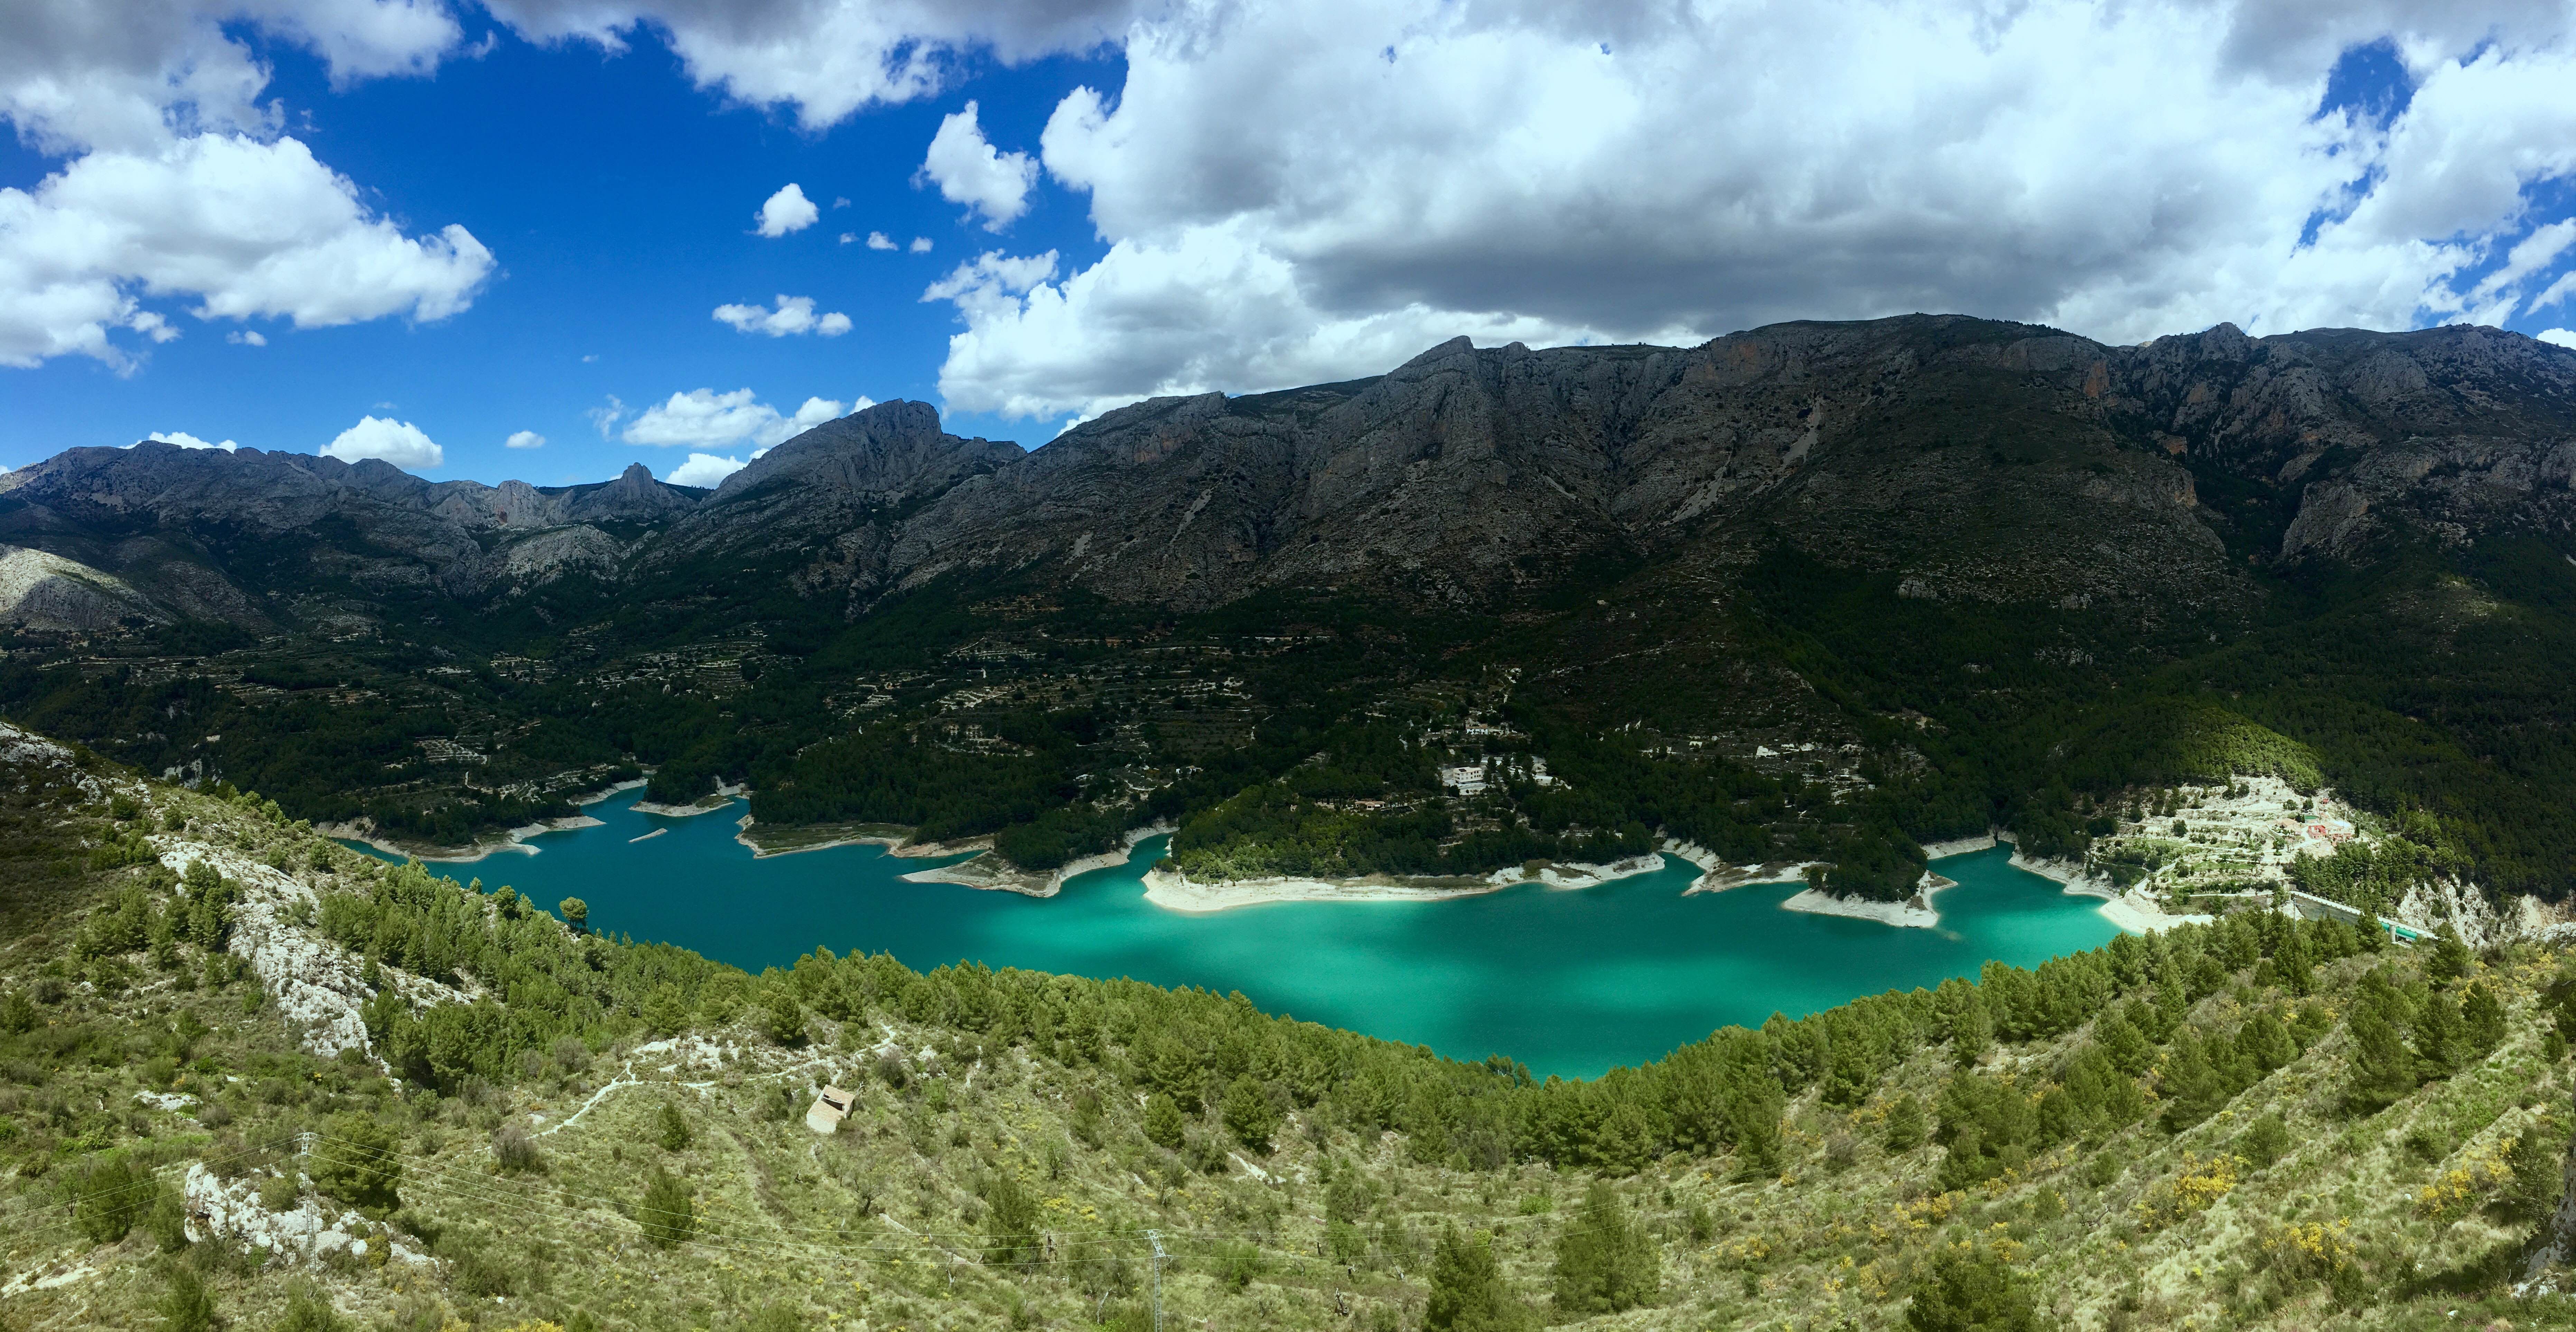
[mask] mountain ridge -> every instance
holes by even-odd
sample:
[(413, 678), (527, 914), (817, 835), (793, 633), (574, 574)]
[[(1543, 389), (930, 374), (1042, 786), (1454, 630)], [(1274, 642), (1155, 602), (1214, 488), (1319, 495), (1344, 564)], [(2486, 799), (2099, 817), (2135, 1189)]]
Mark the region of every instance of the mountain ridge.
[[(2576, 353), (2485, 328), (2247, 336), (2230, 325), (2118, 348), (2036, 325), (1925, 315), (1774, 325), (1684, 348), (1437, 345), (1381, 376), (1254, 395), (1151, 398), (1079, 425), (1039, 449), (947, 433), (927, 403), (881, 403), (798, 435), (706, 493), (626, 475), (576, 491), (421, 481), (384, 466), (278, 456), (77, 449), (0, 479), (0, 617), (20, 623), (0, 667), (0, 703), (158, 770), (233, 774), (310, 816), (449, 841), (569, 812), (560, 796), (647, 769), (661, 801), (749, 783), (763, 825), (856, 821), (918, 827), (931, 839), (995, 835), (1023, 867), (1049, 869), (1153, 821), (1222, 864), (1278, 860), (1210, 851), (1206, 836), (1334, 850), (1321, 863), (1421, 874), (1636, 853), (1657, 829), (1746, 858), (1839, 864), (1871, 893), (1899, 891), (1911, 844), (2015, 826), (2049, 854), (2085, 855), (2092, 805), (2156, 773), (2226, 779), (2184, 735), (2270, 733), (2380, 816), (2443, 819), (2451, 872), (2520, 891), (2569, 892), (2576, 847), (2576, 717), (2552, 676), (2576, 634)], [(1545, 759), (1579, 788), (1444, 793), (1428, 754), (1447, 762)]]

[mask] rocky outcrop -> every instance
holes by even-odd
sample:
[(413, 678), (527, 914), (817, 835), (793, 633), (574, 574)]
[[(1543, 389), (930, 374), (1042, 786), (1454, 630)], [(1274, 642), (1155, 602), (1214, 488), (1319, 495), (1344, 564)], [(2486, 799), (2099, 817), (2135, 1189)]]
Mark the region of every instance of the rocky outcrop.
[(669, 570), (714, 555), (754, 558), (795, 551), (804, 567), (793, 576), (806, 592), (872, 591), (886, 580), (894, 535), (912, 511), (966, 483), (1021, 464), (1027, 455), (1015, 444), (945, 434), (935, 409), (920, 402), (899, 401), (875, 405), (814, 428), (766, 452), (729, 477), (704, 503), (673, 525), (642, 560), (645, 571)]

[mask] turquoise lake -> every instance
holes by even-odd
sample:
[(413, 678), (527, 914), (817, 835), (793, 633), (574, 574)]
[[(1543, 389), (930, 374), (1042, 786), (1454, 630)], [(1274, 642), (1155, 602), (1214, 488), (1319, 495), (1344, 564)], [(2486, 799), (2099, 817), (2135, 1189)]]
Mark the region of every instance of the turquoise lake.
[(457, 880), (512, 886), (544, 905), (575, 895), (588, 902), (593, 928), (677, 944), (755, 971), (826, 945), (836, 952), (887, 952), (919, 970), (955, 961), (1242, 992), (1265, 1010), (1428, 1047), (1464, 1060), (1502, 1052), (1542, 1075), (1587, 1076), (1652, 1059), (1730, 1023), (1756, 1026), (1775, 1010), (1795, 1017), (1867, 994), (1973, 974), (1987, 958), (2026, 965), (2104, 943), (2118, 932), (2087, 898), (2064, 895), (2055, 883), (2009, 866), (2003, 849), (1941, 859), (1938, 870), (1959, 883), (1938, 896), (1942, 930), (1907, 929), (1778, 909), (1799, 885), (1778, 883), (1684, 897), (1698, 871), (1670, 856), (1662, 870), (1575, 892), (1525, 885), (1478, 897), (1438, 902), (1278, 903), (1199, 916), (1169, 912), (1144, 902), (1140, 874), (1162, 854), (1163, 838), (1142, 842), (1126, 864), (1075, 877), (1055, 898), (902, 881), (898, 876), (939, 862), (893, 858), (877, 847), (844, 847), (756, 859), (734, 837), (742, 806), (677, 820), (634, 812), (637, 790), (586, 808), (603, 825), (537, 836), (538, 854), (510, 853), (430, 869)]

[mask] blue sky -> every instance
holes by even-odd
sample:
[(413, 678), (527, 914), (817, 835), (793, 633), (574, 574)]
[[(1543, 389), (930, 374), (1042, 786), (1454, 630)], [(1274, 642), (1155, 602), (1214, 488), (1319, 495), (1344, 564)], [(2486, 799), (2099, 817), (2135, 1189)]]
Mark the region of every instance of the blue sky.
[[(1117, 83), (1116, 52), (1090, 59), (1056, 57), (973, 81), (953, 96), (878, 109), (822, 131), (692, 86), (667, 48), (651, 40), (615, 54), (581, 44), (543, 48), (503, 36), (488, 56), (444, 63), (431, 78), (377, 78), (334, 93), (320, 59), (297, 46), (238, 31), (273, 68), (269, 92), (291, 108), (295, 131), (327, 165), (360, 183), (367, 203), (415, 231), (459, 222), (493, 251), (499, 268), (464, 313), (431, 323), (395, 318), (298, 331), (285, 319), (248, 320), (266, 347), (225, 342), (229, 324), (192, 327), (127, 373), (89, 357), (58, 357), (34, 369), (0, 370), (0, 464), (23, 465), (69, 445), (129, 443), (157, 430), (306, 453), (368, 414), (413, 422), (443, 446), (449, 466), (426, 474), (559, 483), (595, 480), (639, 459), (665, 475), (686, 453), (603, 441), (589, 414), (617, 398), (635, 412), (677, 391), (750, 389), (786, 413), (809, 397), (938, 400), (936, 376), (957, 311), (919, 298), (929, 283), (997, 240), (915, 176), (942, 117), (976, 99), (982, 126), (1003, 142), (1032, 142), (1058, 97), (1083, 81)], [(784, 292), (849, 315), (852, 331), (839, 337), (743, 335), (710, 317), (719, 304), (769, 302)], [(1058, 248), (1078, 263), (1099, 253), (1077, 198), (1041, 186), (1012, 233), (1020, 248)], [(816, 223), (780, 238), (758, 236), (755, 215), (765, 199), (792, 181), (821, 208)], [(1041, 444), (1057, 425), (965, 413), (949, 429)], [(0, 157), (0, 185), (31, 189), (60, 161), (13, 142)], [(874, 230), (907, 246), (889, 254), (837, 239)], [(526, 429), (548, 440), (536, 452), (503, 450), (502, 439)]]
[[(104, 34), (77, 0), (36, 0), (1, 17), (0, 340), (0, 467), (162, 432), (286, 451), (375, 452), (434, 479), (596, 481), (633, 461), (709, 480), (815, 411), (904, 396), (940, 404), (952, 430), (1039, 445), (1069, 422), (1150, 393), (1257, 390), (1381, 371), (1435, 341), (1694, 340), (1777, 319), (1947, 310), (2044, 321), (2120, 342), (2232, 320), (2254, 331), (2486, 321), (2537, 335), (2576, 324), (2576, 47), (2566, 6), (2433, 18), (2264, 4), (2026, 5), (2002, 24), (1964, 5), (1565, 7), (962, 0), (934, 7), (828, 0), (446, 3), (441, 0), (282, 0), (253, 14), (219, 0), (179, 0), (136, 33)], [(774, 337), (717, 319), (717, 309), (799, 297), (807, 331)], [(756, 215), (790, 181), (817, 207), (810, 225), (762, 236)]]

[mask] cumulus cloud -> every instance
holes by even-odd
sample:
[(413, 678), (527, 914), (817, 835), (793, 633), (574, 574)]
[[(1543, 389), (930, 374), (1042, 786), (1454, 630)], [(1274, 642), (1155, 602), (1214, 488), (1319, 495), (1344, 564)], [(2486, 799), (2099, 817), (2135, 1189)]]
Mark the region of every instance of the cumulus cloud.
[(156, 432), (146, 435), (147, 440), (167, 443), (190, 449), (214, 449), (229, 452), (241, 447), (234, 441), (229, 439), (218, 442), (210, 442), (183, 431)]
[(264, 335), (255, 330), (236, 330), (225, 334), (226, 343), (256, 347), (266, 347), (267, 341)]
[(867, 249), (878, 251), (892, 251), (898, 248), (896, 243), (881, 231), (871, 231), (866, 238)]
[(772, 309), (756, 305), (729, 304), (716, 307), (712, 317), (744, 333), (761, 333), (773, 337), (808, 334), (832, 337), (848, 332), (852, 326), (850, 319), (841, 312), (829, 312), (816, 316), (814, 298), (779, 294)]
[(543, 447), (547, 441), (541, 434), (528, 430), (520, 430), (510, 434), (504, 441), (504, 448), (515, 450), (529, 450)]
[(2564, 328), (2551, 328), (2536, 335), (2539, 341), (2576, 350), (2576, 331)]
[(160, 343), (179, 334), (146, 300), (176, 300), (202, 320), (284, 315), (303, 328), (400, 315), (432, 320), (463, 310), (493, 268), (490, 253), (461, 226), (413, 236), (361, 203), (356, 185), (318, 162), (300, 140), (281, 134), (283, 107), (261, 101), (268, 71), (226, 23), (316, 51), (335, 84), (431, 68), (459, 35), (443, 7), (404, 0), (284, 0), (258, 5), (191, 0), (112, 8), (72, 0), (36, 0), (12, 7), (9, 40), (0, 44), (0, 113), (37, 152), (63, 163), (30, 189), (0, 189), (0, 363), (27, 368), (59, 355), (88, 355), (125, 370), (134, 352), (109, 336), (123, 330)]
[[(2259, 332), (2320, 325), (2404, 326), (2530, 314), (2575, 252), (2535, 201), (2576, 173), (2576, 54), (2564, 5), (2456, 20), (2386, 3), (2337, 8), (2331, 20), (2272, 3), (1909, 5), (1863, 0), (1740, 9), (1719, 25), (1684, 7), (1580, 8), (1318, 0), (1317, 4), (1155, 11), (1129, 30), (1123, 87), (1063, 98), (1040, 139), (1045, 170), (1089, 198), (1107, 252), (1094, 264), (1015, 291), (997, 280), (942, 281), (962, 320), (940, 380), (952, 405), (1024, 415), (1084, 412), (1155, 392), (1255, 389), (1375, 371), (1448, 336), (1689, 340), (1781, 319), (1949, 310), (2044, 321), (2119, 342), (2231, 320)], [(2392, 35), (2414, 88), (2404, 107), (2318, 113), (2338, 53)]]
[(932, 242), (926, 237), (916, 236), (910, 243), (908, 248), (911, 253), (929, 253), (933, 247)]
[(793, 108), (800, 125), (812, 131), (838, 123), (865, 107), (929, 97), (959, 79), (970, 58), (990, 57), (1013, 66), (1050, 54), (1091, 51), (1113, 43), (1139, 13), (1168, 8), (1167, 0), (801, 0), (490, 0), (486, 8), (530, 40), (585, 40), (615, 51), (645, 26), (664, 36), (696, 83), (752, 106)]
[(840, 401), (811, 397), (792, 415), (784, 415), (767, 404), (756, 401), (754, 391), (748, 388), (722, 393), (705, 388), (672, 395), (667, 401), (642, 410), (619, 436), (628, 443), (660, 447), (723, 448), (751, 443), (766, 449), (843, 414)]
[(1025, 152), (1000, 153), (983, 135), (978, 122), (978, 103), (969, 100), (962, 111), (946, 116), (932, 139), (919, 174), (937, 186), (946, 201), (968, 205), (970, 216), (981, 213), (986, 230), (1000, 232), (1028, 210), (1028, 195), (1038, 176), (1038, 162)]
[(819, 211), (815, 204), (804, 195), (798, 184), (791, 182), (766, 199), (757, 214), (757, 233), (765, 237), (778, 238), (812, 225), (819, 218)]
[(666, 479), (676, 485), (712, 488), (721, 484), (725, 478), (747, 465), (746, 459), (693, 452), (684, 463), (671, 470)]
[(430, 470), (443, 466), (443, 449), (413, 424), (370, 415), (343, 432), (319, 451), (321, 455), (352, 463), (372, 457), (408, 471)]

